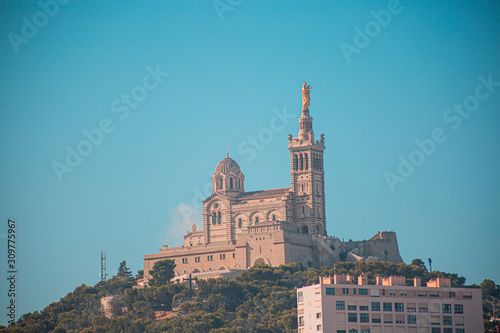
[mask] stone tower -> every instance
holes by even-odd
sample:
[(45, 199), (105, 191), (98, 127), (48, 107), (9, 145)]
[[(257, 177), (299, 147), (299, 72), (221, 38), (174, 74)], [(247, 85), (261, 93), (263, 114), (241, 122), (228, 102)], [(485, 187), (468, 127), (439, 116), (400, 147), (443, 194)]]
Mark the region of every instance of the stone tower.
[(289, 133), (289, 142), (288, 149), (290, 150), (291, 166), (291, 189), (294, 194), (293, 216), (293, 220), (298, 226), (301, 232), (316, 235), (327, 235), (326, 229), (324, 175), (323, 152), (325, 148), (324, 141), (324, 136), (322, 133), (320, 141), (315, 141), (312, 125), (313, 118), (310, 116), (309, 107), (310, 102), (309, 93), (310, 88), (305, 81), (302, 90), (303, 102), (301, 116), (299, 119), (299, 131), (298, 136), (294, 139)]

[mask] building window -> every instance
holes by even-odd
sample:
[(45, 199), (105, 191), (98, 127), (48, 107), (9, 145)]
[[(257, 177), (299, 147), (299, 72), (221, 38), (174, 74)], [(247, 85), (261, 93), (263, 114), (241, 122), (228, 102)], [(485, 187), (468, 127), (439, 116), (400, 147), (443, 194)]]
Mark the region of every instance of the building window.
[(413, 305), (408, 307), (407, 308), (407, 312), (416, 312), (416, 308), (412, 306), (415, 306)]
[(357, 322), (357, 314), (355, 313), (348, 313), (348, 322)]
[(384, 302), (383, 305), (383, 311), (392, 311), (392, 303)]
[(358, 330), (356, 329), (349, 329), (349, 331), (347, 332), (352, 333), (358, 333)]
[(272, 215), (272, 221), (276, 221), (276, 215)]
[(441, 329), (439, 328), (434, 327), (431, 329), (431, 333), (441, 333)]
[(188, 258), (182, 258), (182, 262), (183, 264), (187, 264), (188, 262)]
[(360, 311), (369, 311), (369, 310), (368, 306), (360, 306), (359, 309), (360, 307)]
[(404, 303), (395, 303), (395, 311), (398, 312), (404, 312)]
[(348, 305), (348, 310), (355, 311), (357, 310), (357, 306), (355, 305)]
[(336, 301), (336, 310), (345, 310), (345, 302), (343, 301)]
[(233, 189), (233, 179), (231, 176), (230, 181), (230, 189)]
[(213, 259), (213, 255), (208, 255), (207, 258), (208, 261), (212, 261)]
[(218, 212), (217, 218), (217, 222), (220, 226), (221, 222), (221, 212)]
[(353, 294), (356, 295), (356, 290), (357, 289), (353, 288)]
[(316, 314), (316, 318), (319, 319), (321, 318), (321, 312), (317, 313)]
[(416, 315), (407, 315), (407, 323), (410, 324), (416, 324)]
[(255, 218), (255, 224), (258, 224), (259, 222), (259, 218), (257, 215)]
[(201, 261), (201, 257), (195, 257), (195, 262), (200, 262)]
[(380, 302), (371, 302), (371, 311), (380, 311)]
[(367, 295), (368, 293), (367, 289), (359, 289), (359, 295)]
[(326, 288), (326, 295), (335, 295), (335, 289), (333, 288)]
[(449, 292), (449, 297), (451, 298), (455, 298), (455, 292)]
[(298, 302), (303, 302), (303, 292), (298, 292)]
[(373, 318), (372, 316), (372, 323), (381, 323), (381, 319), (379, 318)]
[(220, 254), (220, 259), (223, 260), (225, 259), (225, 254)]
[(461, 304), (455, 304), (454, 307), (454, 313), (463, 314), (463, 305)]
[(445, 313), (451, 313), (451, 304), (442, 304), (442, 312)]
[(360, 322), (364, 323), (368, 323), (369, 321), (369, 314), (367, 313), (361, 313), (360, 316)]
[(223, 178), (220, 178), (220, 189), (223, 189)]
[(443, 333), (453, 333), (453, 329), (451, 328), (444, 328), (443, 331)]
[(447, 325), (451, 326), (452, 324), (452, 317), (450, 316), (443, 316), (443, 325)]
[(322, 325), (317, 325), (317, 331), (321, 331), (322, 329)]
[(235, 253), (233, 253), (233, 258), (235, 258)]
[(349, 288), (342, 288), (342, 294), (349, 294)]
[(464, 329), (456, 328), (455, 331), (455, 333), (465, 333), (465, 330)]
[(240, 228), (241, 230), (242, 226), (242, 220), (241, 217), (238, 221), (238, 228)]
[(299, 318), (299, 326), (304, 326), (304, 317), (302, 316), (300, 317)]
[(427, 306), (419, 306), (419, 312), (424, 312), (424, 313), (428, 312), (428, 310)]

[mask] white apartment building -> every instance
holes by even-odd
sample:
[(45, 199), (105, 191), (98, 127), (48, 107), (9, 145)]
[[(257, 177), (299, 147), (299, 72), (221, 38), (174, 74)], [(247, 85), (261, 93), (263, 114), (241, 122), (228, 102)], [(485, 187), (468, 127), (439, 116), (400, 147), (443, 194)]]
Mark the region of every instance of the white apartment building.
[(347, 275), (335, 275), (331, 277), (320, 277), (320, 283), (297, 289), (298, 332), (361, 333), (483, 333), (481, 289), (475, 288), (463, 288), (451, 287), (451, 280), (447, 278), (440, 278), (427, 282), (427, 286), (423, 287), (419, 278), (414, 278), (414, 286), (406, 286), (404, 277), (392, 276), (388, 278), (376, 277), (376, 285), (368, 285), (366, 276), (358, 276), (358, 283), (354, 284), (354, 277)]

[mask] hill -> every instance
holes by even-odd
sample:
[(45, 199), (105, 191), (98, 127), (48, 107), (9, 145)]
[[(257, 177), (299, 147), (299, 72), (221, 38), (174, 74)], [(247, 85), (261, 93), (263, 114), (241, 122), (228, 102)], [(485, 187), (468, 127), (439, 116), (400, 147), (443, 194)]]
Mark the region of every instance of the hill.
[[(135, 281), (128, 276), (116, 276), (104, 283), (98, 283), (95, 287), (83, 285), (78, 287), (59, 301), (49, 305), (43, 311), (25, 314), (17, 323), (6, 328), (0, 328), (0, 332), (93, 332), (97, 333), (106, 332), (209, 332), (213, 333), (232, 332), (295, 332), (297, 328), (295, 288), (316, 283), (320, 275), (347, 274), (358, 275), (362, 273), (368, 276), (369, 283), (374, 283), (376, 275), (384, 276), (397, 275), (405, 276), (409, 286), (413, 277), (420, 277), (424, 282), (436, 277), (450, 277), (454, 286), (464, 286), (465, 278), (456, 274), (434, 271), (430, 273), (422, 266), (373, 261), (356, 263), (338, 263), (331, 267), (313, 268), (305, 269), (299, 264), (283, 265), (277, 268), (263, 265), (258, 265), (242, 273), (240, 277), (231, 281), (227, 279), (210, 279), (197, 281), (198, 287), (191, 292), (186, 286), (176, 283), (170, 283), (162, 286), (139, 289), (133, 288)], [(105, 316), (101, 306), (101, 297), (113, 295), (109, 304), (109, 318)], [(167, 318), (157, 319), (159, 315), (166, 314)], [(172, 310), (176, 315), (168, 318)]]

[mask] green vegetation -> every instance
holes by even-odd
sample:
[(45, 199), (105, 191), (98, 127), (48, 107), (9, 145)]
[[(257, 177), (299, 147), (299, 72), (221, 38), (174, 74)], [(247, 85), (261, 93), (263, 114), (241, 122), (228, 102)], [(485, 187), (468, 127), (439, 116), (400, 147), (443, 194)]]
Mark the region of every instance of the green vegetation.
[[(412, 286), (412, 277), (420, 277), (423, 283), (435, 277), (451, 277), (453, 286), (464, 286), (465, 278), (458, 275), (435, 271), (430, 273), (421, 265), (409, 265), (375, 261), (355, 263), (337, 263), (332, 267), (312, 268), (306, 269), (300, 264), (283, 265), (277, 268), (264, 265), (258, 265), (242, 273), (236, 280), (220, 279), (199, 280), (191, 298), (188, 287), (178, 283), (165, 283), (159, 274), (155, 281), (156, 286), (140, 289), (132, 288), (134, 281), (130, 281), (125, 262), (120, 263), (121, 273), (104, 283), (100, 282), (94, 287), (84, 285), (80, 286), (59, 301), (51, 304), (42, 311), (23, 315), (16, 325), (1, 329), (0, 332), (129, 332), (200, 332), (223, 333), (248, 332), (296, 332), (297, 326), (295, 288), (319, 282), (319, 275), (327, 276), (336, 273), (357, 275), (364, 273), (368, 278), (370, 283), (374, 283), (376, 276), (402, 275), (406, 277), (408, 284)], [(107, 318), (101, 310), (101, 296), (114, 295), (109, 304), (112, 318)], [(155, 320), (155, 311), (170, 311), (173, 307), (179, 315), (167, 319)], [(151, 271), (155, 273), (163, 272), (167, 275), (173, 263), (160, 263)], [(491, 291), (491, 283), (485, 282), (484, 288)]]
[(124, 277), (131, 280), (133, 279), (133, 275), (130, 269), (128, 268), (125, 260), (123, 260), (120, 264), (117, 276), (122, 277)]
[(168, 283), (175, 275), (174, 270), (176, 266), (173, 260), (166, 259), (158, 261), (154, 264), (153, 269), (149, 273), (151, 274), (151, 278), (149, 282), (150, 286), (155, 287), (159, 287)]

